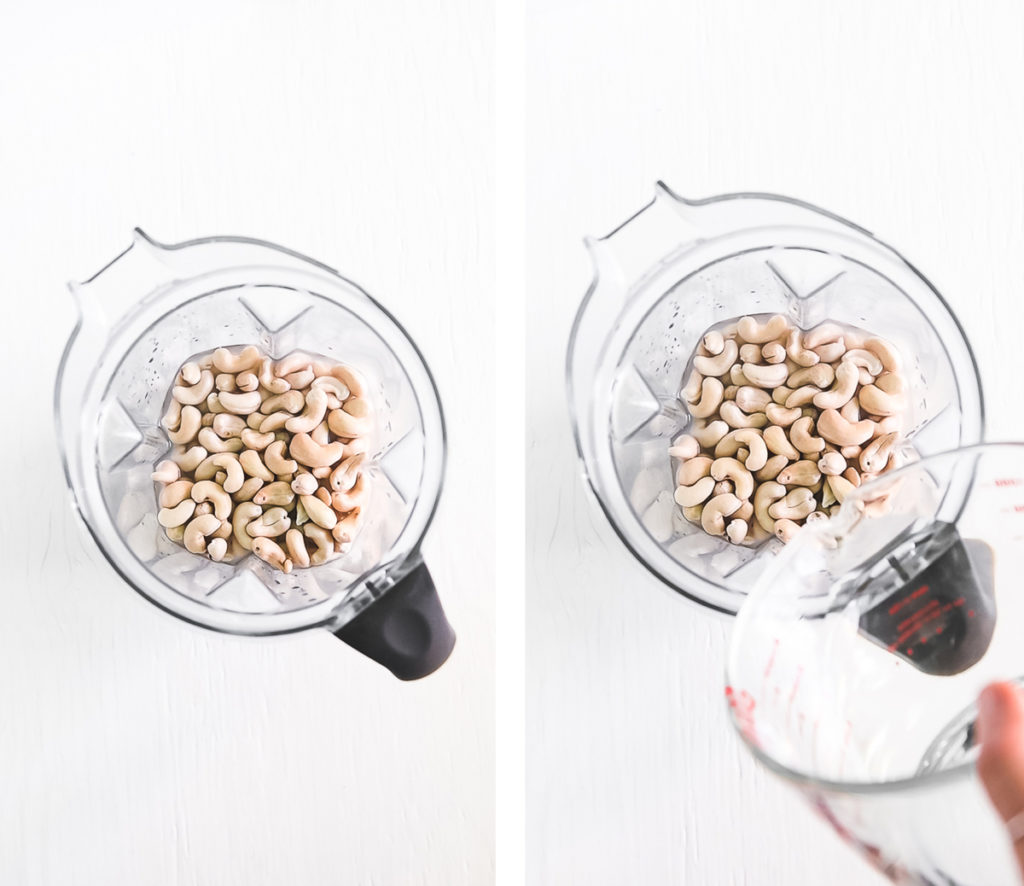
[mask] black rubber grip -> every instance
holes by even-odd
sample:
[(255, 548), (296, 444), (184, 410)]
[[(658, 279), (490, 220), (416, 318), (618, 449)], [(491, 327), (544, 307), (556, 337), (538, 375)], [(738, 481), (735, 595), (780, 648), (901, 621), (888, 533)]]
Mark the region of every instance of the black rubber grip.
[(387, 668), (400, 680), (416, 680), (433, 673), (448, 659), (455, 645), (455, 634), (445, 615), (433, 581), (425, 563), (422, 562), (353, 619), (336, 631), (335, 635), (348, 645)]

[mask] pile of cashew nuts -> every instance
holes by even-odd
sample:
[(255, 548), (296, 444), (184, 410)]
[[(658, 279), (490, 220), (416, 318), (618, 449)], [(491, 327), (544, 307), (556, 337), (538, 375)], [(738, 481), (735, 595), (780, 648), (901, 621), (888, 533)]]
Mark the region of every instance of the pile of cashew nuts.
[(215, 561), (234, 562), (252, 553), (281, 572), (322, 564), (345, 552), (357, 533), (369, 493), (369, 479), (363, 467), (374, 423), (364, 379), (352, 367), (297, 352), (275, 362), (254, 345), (235, 350), (221, 348), (186, 362), (176, 375), (168, 409), (161, 422), (174, 446), (168, 459), (160, 462), (151, 476), (158, 485), (158, 521), (172, 541)]
[[(711, 535), (727, 537), (733, 544), (757, 544), (774, 535), (787, 543), (804, 522), (828, 519), (856, 486), (896, 466), (907, 400), (900, 356), (889, 342), (849, 327), (827, 322), (808, 331), (793, 327), (783, 315), (767, 317), (747, 316), (704, 335), (692, 362), (694, 368), (681, 392), (694, 422), (686, 433), (674, 440), (668, 453), (677, 461), (675, 498), (685, 517)], [(887, 498), (873, 503), (875, 513), (885, 512)]]

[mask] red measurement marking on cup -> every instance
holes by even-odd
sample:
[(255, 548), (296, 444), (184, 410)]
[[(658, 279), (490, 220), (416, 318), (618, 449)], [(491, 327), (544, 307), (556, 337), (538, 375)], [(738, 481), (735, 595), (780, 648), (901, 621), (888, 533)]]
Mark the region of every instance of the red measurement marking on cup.
[(767, 680), (771, 674), (775, 661), (777, 650), (780, 644), (779, 638), (774, 638), (772, 651), (766, 664), (763, 674), (764, 679)]
[(788, 725), (795, 697), (799, 689), (804, 669), (803, 666), (798, 667), (796, 676), (792, 684), (790, 693), (788, 699), (786, 713), (786, 721)]
[(734, 717), (741, 732), (752, 744), (759, 745), (756, 729), (755, 713), (756, 701), (746, 690), (735, 691), (732, 686), (726, 686), (725, 691), (726, 698)]
[(1024, 485), (1024, 478), (1016, 477), (1011, 477), (1007, 478), (995, 478), (992, 485), (998, 487), (1019, 486)]
[(848, 720), (847, 720), (841, 748), (841, 753), (838, 766), (838, 771), (841, 775), (843, 772), (846, 756), (852, 734), (852, 723)]

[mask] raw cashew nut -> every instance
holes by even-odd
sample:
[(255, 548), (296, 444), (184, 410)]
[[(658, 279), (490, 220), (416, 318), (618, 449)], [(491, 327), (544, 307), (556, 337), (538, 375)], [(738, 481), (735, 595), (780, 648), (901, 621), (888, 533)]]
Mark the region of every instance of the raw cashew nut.
[(222, 485), (225, 492), (232, 494), (240, 490), (245, 480), (243, 471), (236, 454), (226, 453), (217, 453), (209, 457), (196, 469), (195, 478), (198, 481), (215, 478), (219, 468), (223, 470), (226, 476)]
[[(348, 388), (339, 380), (331, 376), (324, 376), (313, 379), (312, 387), (317, 388), (323, 388), (329, 395), (333, 395), (338, 401), (343, 402), (349, 398), (350, 392)], [(332, 407), (328, 401), (329, 408), (338, 408), (338, 404)]]
[(729, 379), (732, 384), (738, 386), (750, 385), (751, 382), (744, 373), (741, 366), (737, 364), (738, 365), (733, 365), (729, 371)]
[(749, 499), (754, 492), (754, 479), (751, 473), (741, 462), (734, 458), (727, 457), (714, 460), (711, 469), (711, 477), (718, 481), (728, 480), (733, 483), (736, 497), (742, 500)]
[(256, 537), (252, 543), (252, 552), (267, 563), (285, 573), (290, 573), (293, 565), (291, 560), (287, 557), (282, 549), (277, 543), (266, 537)]
[(859, 399), (855, 396), (839, 409), (840, 415), (849, 422), (856, 422), (861, 420), (861, 413)]
[(245, 450), (239, 456), (239, 461), (245, 473), (252, 477), (257, 477), (267, 483), (273, 482), (276, 478), (274, 474), (266, 468), (260, 456), (259, 452), (252, 450)]
[(280, 476), (294, 474), (298, 467), (296, 460), (285, 458), (286, 442), (278, 440), (269, 445), (264, 452), (263, 460), (267, 468), (276, 475)]
[(872, 376), (878, 376), (882, 371), (883, 367), (881, 361), (877, 355), (865, 349), (855, 348), (847, 351), (842, 358), (843, 362), (848, 362), (866, 370)]
[(798, 329), (793, 329), (790, 333), (787, 342), (787, 354), (790, 359), (797, 364), (804, 367), (812, 366), (818, 363), (820, 359), (818, 355), (803, 344), (803, 333)]
[(690, 434), (699, 442), (702, 447), (707, 448), (713, 447), (729, 432), (730, 428), (724, 421), (718, 420), (714, 420), (705, 427), (701, 428), (695, 427), (690, 430)]
[(301, 412), (306, 404), (306, 398), (300, 390), (289, 390), (283, 393), (272, 396), (263, 401), (260, 411), (267, 415), (282, 411), (294, 414)]
[(285, 534), (290, 527), (291, 521), (285, 509), (280, 507), (272, 507), (263, 512), (261, 516), (247, 524), (245, 528), (248, 535), (255, 539), (261, 537), (276, 537)]
[(821, 478), (821, 473), (815, 461), (804, 459), (789, 465), (777, 475), (777, 482), (787, 486), (795, 485), (799, 486), (810, 487), (818, 483)]
[(694, 358), (694, 367), (705, 376), (720, 376), (726, 373), (736, 361), (738, 352), (738, 347), (735, 341), (730, 339), (724, 343), (724, 347), (721, 353), (716, 356), (699, 356)]
[(743, 386), (736, 389), (735, 403), (746, 413), (760, 412), (764, 412), (766, 408), (772, 401), (771, 395), (766, 391), (760, 388), (751, 386)]
[(316, 495), (307, 495), (301, 497), (301, 501), (306, 512), (312, 521), (328, 530), (332, 529), (337, 521), (337, 516), (329, 505), (320, 500)]
[[(820, 437), (811, 435), (813, 419), (805, 416), (799, 419), (791, 425), (790, 436), (793, 446), (802, 453), (809, 454), (820, 452), (824, 449), (825, 440)], [(829, 410), (841, 421), (843, 421), (836, 410)], [(823, 432), (820, 427), (821, 420), (819, 417), (819, 433)]]
[(205, 553), (207, 545), (206, 538), (221, 528), (222, 520), (213, 514), (207, 514), (196, 517), (189, 522), (185, 529), (183, 539), (186, 549), (195, 554)]
[(841, 474), (847, 467), (847, 461), (840, 452), (830, 451), (822, 455), (817, 464), (818, 468), (822, 474), (830, 476), (836, 476)]
[(763, 439), (768, 450), (774, 454), (783, 456), (790, 460), (797, 461), (800, 457), (800, 453), (790, 441), (782, 427), (770, 426), (763, 430)]
[(775, 535), (784, 543), (789, 543), (800, 529), (800, 525), (791, 519), (786, 518), (782, 518), (775, 521)]
[(171, 460), (164, 460), (159, 463), (155, 471), (151, 474), (151, 478), (155, 481), (165, 484), (171, 483), (179, 479), (181, 475), (181, 470), (177, 463)]
[(774, 455), (767, 460), (764, 467), (755, 472), (755, 478), (761, 483), (771, 480), (775, 480), (778, 475), (786, 466), (790, 460), (784, 455)]
[(787, 357), (786, 346), (779, 341), (773, 341), (762, 346), (761, 351), (762, 356), (765, 361), (770, 364), (775, 364), (784, 362)]
[(712, 535), (719, 536), (724, 535), (725, 529), (725, 519), (739, 509), (741, 502), (738, 497), (730, 493), (726, 493), (710, 499), (704, 506), (701, 516), (701, 525), (705, 532)]
[(748, 526), (747, 522), (742, 519), (732, 519), (726, 527), (726, 535), (733, 544), (741, 544), (747, 536)]
[(344, 458), (332, 471), (329, 477), (329, 485), (334, 492), (343, 492), (353, 489), (361, 478), (360, 468), (365, 460), (365, 455), (360, 453)]
[(822, 362), (833, 362), (840, 359), (846, 351), (845, 339), (841, 338), (837, 341), (818, 346), (814, 351), (819, 357)]
[(217, 435), (212, 427), (204, 427), (199, 432), (198, 439), (200, 444), (211, 453), (237, 452), (241, 450), (244, 444), (240, 438), (236, 437), (232, 437), (224, 439)]
[(686, 383), (680, 390), (680, 397), (688, 403), (693, 403), (700, 399), (702, 390), (703, 377), (695, 368), (691, 373)]
[(689, 460), (680, 466), (676, 473), (676, 485), (684, 487), (691, 486), (701, 479), (710, 476), (711, 465), (713, 460), (706, 456), (699, 456)]
[(784, 364), (774, 364), (762, 365), (745, 362), (742, 366), (742, 374), (754, 385), (767, 388), (774, 388), (786, 382), (789, 372), (788, 367)]
[(214, 374), (209, 370), (203, 370), (199, 378), (193, 385), (175, 385), (172, 389), (172, 398), (185, 405), (195, 406), (205, 401), (214, 388)]
[(702, 345), (709, 355), (714, 356), (721, 354), (725, 346), (725, 340), (721, 332), (712, 330), (705, 334), (702, 339)]
[(762, 356), (761, 347), (755, 344), (744, 344), (738, 350), (740, 362), (760, 363)]
[(805, 487), (798, 487), (791, 490), (781, 499), (770, 505), (768, 509), (769, 516), (775, 519), (792, 519), (799, 520), (804, 518), (816, 509), (813, 491)]
[(719, 408), (720, 417), (732, 428), (761, 428), (768, 424), (767, 416), (763, 413), (757, 412), (747, 415), (734, 401), (724, 401)]
[(282, 506), (290, 505), (295, 499), (295, 495), (289, 483), (282, 481), (276, 481), (262, 487), (253, 497), (252, 501), (257, 505)]
[(309, 473), (301, 473), (291, 481), (290, 487), (294, 494), (301, 496), (313, 494), (318, 486), (318, 480)]
[(323, 446), (316, 443), (308, 434), (300, 433), (293, 437), (290, 447), (290, 455), (299, 463), (311, 468), (327, 467), (333, 465), (344, 456), (344, 445), (340, 442), (334, 442)]
[(836, 342), (842, 340), (844, 333), (840, 327), (832, 323), (824, 323), (805, 333), (803, 339), (804, 348), (815, 349), (823, 345)]
[(246, 347), (237, 355), (226, 348), (218, 348), (213, 352), (212, 359), (214, 367), (220, 372), (234, 374), (254, 369), (259, 364), (261, 357), (259, 349), (251, 345)]
[(769, 509), (773, 506), (775, 502), (784, 499), (787, 493), (786, 487), (777, 482), (769, 480), (758, 486), (754, 494), (753, 502), (755, 519), (762, 529), (768, 533), (773, 533), (775, 520), (769, 513)]
[(300, 568), (307, 568), (310, 564), (310, 560), (308, 551), (305, 544), (305, 538), (301, 530), (296, 528), (292, 528), (287, 531), (285, 538), (286, 545), (290, 559)]
[(863, 348), (878, 357), (884, 369), (889, 372), (899, 372), (902, 367), (902, 361), (898, 352), (887, 342), (880, 338), (870, 338), (864, 343)]
[(173, 508), (161, 508), (158, 512), (158, 523), (165, 528), (173, 528), (184, 525), (192, 516), (195, 510), (196, 502), (190, 499), (185, 499)]
[(835, 386), (829, 390), (818, 393), (813, 399), (812, 403), (820, 409), (838, 409), (848, 402), (856, 393), (859, 382), (859, 370), (853, 363), (841, 362), (835, 372)]
[(245, 420), (239, 416), (228, 413), (214, 415), (212, 422), (212, 428), (216, 435), (224, 439), (240, 436), (242, 432), (247, 426)]
[(313, 388), (305, 396), (305, 407), (299, 415), (294, 416), (286, 421), (285, 429), (293, 433), (309, 433), (323, 421), (327, 411), (327, 393), (319, 388)]
[(158, 505), (162, 508), (174, 508), (181, 502), (190, 497), (191, 490), (193, 483), (187, 479), (180, 479), (165, 486), (161, 491), (158, 497)]
[(246, 551), (252, 551), (252, 538), (246, 530), (246, 526), (262, 514), (262, 507), (251, 502), (241, 502), (235, 508), (231, 520), (235, 541)]
[(687, 434), (683, 434), (675, 440), (669, 450), (669, 456), (684, 460), (698, 456), (701, 450), (698, 441), (692, 436)]
[(690, 413), (696, 418), (707, 418), (717, 411), (722, 402), (724, 394), (724, 385), (716, 378), (705, 378), (702, 383), (701, 390), (701, 397), (697, 402), (690, 405)]
[(284, 393), (290, 389), (290, 385), (285, 379), (275, 376), (273, 369), (273, 363), (269, 357), (263, 357), (259, 365), (259, 371), (258, 376), (260, 384), (274, 394)]
[[(207, 543), (207, 553), (214, 562), (219, 562), (224, 560), (227, 555), (228, 547), (228, 541), (223, 538), (214, 537)], [(229, 526), (230, 529), (230, 524), (224, 524)]]
[(206, 458), (208, 454), (206, 449), (199, 445), (195, 445), (185, 451), (184, 446), (176, 446), (172, 452), (170, 457), (179, 467), (182, 472), (191, 472)]
[(168, 438), (173, 444), (184, 445), (195, 439), (201, 428), (202, 415), (196, 407), (191, 405), (187, 405), (182, 407), (178, 429), (174, 431), (167, 431)]
[[(849, 494), (855, 489), (854, 484), (844, 477), (840, 476), (827, 477), (826, 485), (831, 491), (835, 500), (842, 503)], [(823, 498), (823, 505), (825, 503)]]
[(258, 410), (262, 402), (262, 398), (258, 391), (251, 392), (223, 392), (218, 395), (220, 405), (228, 412), (240, 415), (247, 415)]
[(872, 384), (862, 388), (859, 394), (860, 401), (865, 410), (873, 415), (888, 416), (903, 412), (906, 407), (906, 397), (901, 393), (889, 394)]
[(209, 500), (213, 505), (215, 514), (219, 520), (228, 520), (231, 516), (234, 504), (229, 494), (220, 486), (211, 480), (203, 480), (194, 484), (191, 491), (191, 497), (198, 504)]
[(708, 475), (697, 480), (694, 484), (686, 486), (681, 485), (677, 486), (674, 492), (674, 500), (682, 507), (693, 507), (706, 501), (712, 494), (716, 483), (715, 479)]
[(794, 390), (785, 385), (780, 385), (771, 391), (772, 401), (779, 405), (784, 406), (788, 398), (794, 391)]
[(815, 397), (822, 392), (815, 385), (806, 385), (791, 392), (785, 402), (785, 407), (789, 409), (802, 407), (812, 403)]
[(788, 378), (787, 385), (795, 389), (807, 384), (812, 385), (820, 389), (827, 389), (835, 379), (835, 371), (829, 363), (819, 363), (812, 366), (798, 369), (792, 372)]
[(227, 373), (218, 373), (215, 378), (215, 386), (218, 392), (224, 391), (233, 392), (238, 390), (235, 376)]
[(335, 556), (334, 545), (334, 540), (330, 532), (314, 522), (310, 521), (303, 525), (302, 531), (306, 538), (313, 542), (317, 549), (310, 555), (310, 563), (314, 566), (321, 565)]
[(825, 409), (818, 418), (817, 429), (824, 439), (837, 446), (861, 445), (871, 438), (875, 431), (875, 423), (867, 419), (856, 422), (848, 422), (836, 409)]
[(264, 481), (258, 477), (249, 477), (243, 483), (241, 488), (231, 496), (237, 502), (247, 502), (252, 500), (257, 492), (263, 487)]
[(737, 334), (747, 342), (758, 344), (764, 344), (783, 336), (789, 328), (789, 323), (783, 315), (775, 315), (762, 324), (755, 317), (747, 316), (740, 319), (737, 324)]
[(262, 450), (269, 446), (275, 439), (274, 434), (270, 432), (264, 433), (248, 428), (241, 432), (241, 439), (243, 444), (246, 449), (255, 450)]
[(770, 423), (782, 427), (787, 427), (802, 416), (801, 408), (786, 408), (785, 406), (772, 402), (765, 407), (765, 413)]
[(715, 447), (715, 458), (734, 455), (738, 452), (740, 444), (746, 444), (748, 453), (743, 462), (746, 469), (751, 472), (758, 471), (764, 467), (768, 459), (768, 451), (767, 446), (760, 432), (755, 429), (740, 429), (731, 432)]
[(876, 387), (888, 394), (901, 394), (905, 393), (906, 387), (905, 381), (902, 375), (897, 372), (885, 372), (877, 377), (874, 382)]
[(259, 384), (258, 376), (251, 371), (245, 371), (235, 375), (235, 381), (237, 389), (244, 392), (257, 391)]
[(867, 473), (877, 474), (884, 470), (888, 463), (899, 438), (899, 433), (888, 433), (878, 437), (865, 446), (860, 455), (859, 462), (861, 469)]

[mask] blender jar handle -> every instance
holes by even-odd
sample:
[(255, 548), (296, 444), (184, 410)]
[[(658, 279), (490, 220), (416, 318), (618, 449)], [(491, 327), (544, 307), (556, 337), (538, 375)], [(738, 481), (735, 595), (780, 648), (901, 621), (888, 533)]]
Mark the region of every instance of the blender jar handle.
[(455, 634), (442, 608), (433, 580), (425, 563), (421, 561), (377, 599), (334, 633), (342, 641), (385, 667), (401, 680), (415, 680), (429, 675), (439, 668), (450, 656), (455, 644)]

